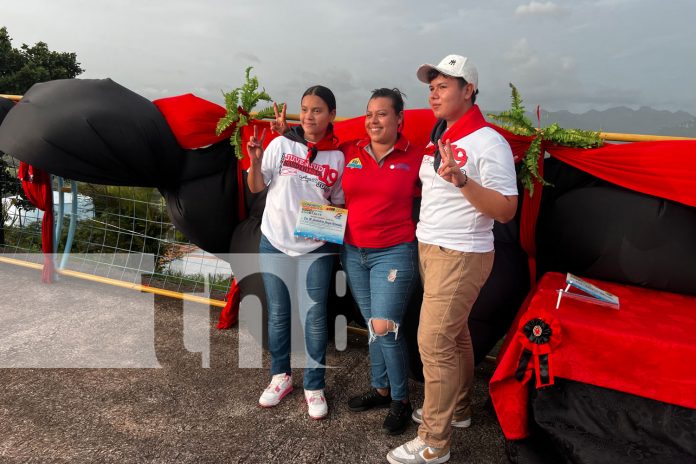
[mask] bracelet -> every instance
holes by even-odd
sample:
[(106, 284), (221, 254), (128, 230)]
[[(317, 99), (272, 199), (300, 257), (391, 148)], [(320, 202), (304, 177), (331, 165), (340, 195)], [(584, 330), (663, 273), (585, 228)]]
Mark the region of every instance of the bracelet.
[(461, 184), (454, 184), (455, 186), (456, 187), (460, 189), (466, 186), (466, 185), (468, 181), (468, 176), (465, 170), (464, 171), (460, 171), (464, 174), (465, 179), (463, 183)]

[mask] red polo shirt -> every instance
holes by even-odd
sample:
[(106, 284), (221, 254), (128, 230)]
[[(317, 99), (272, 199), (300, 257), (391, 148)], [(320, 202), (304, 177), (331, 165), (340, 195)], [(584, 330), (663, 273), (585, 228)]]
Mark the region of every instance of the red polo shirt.
[(345, 165), (342, 181), (348, 213), (347, 225), (344, 241), (351, 245), (364, 248), (384, 248), (415, 240), (415, 222), (412, 216), (413, 199), (420, 196), (419, 170), (423, 156), (423, 147), (415, 147), (401, 134), (391, 153), (385, 156), (381, 167), (365, 148), (369, 146), (369, 139), (347, 142), (341, 145), (340, 149), (345, 155)]

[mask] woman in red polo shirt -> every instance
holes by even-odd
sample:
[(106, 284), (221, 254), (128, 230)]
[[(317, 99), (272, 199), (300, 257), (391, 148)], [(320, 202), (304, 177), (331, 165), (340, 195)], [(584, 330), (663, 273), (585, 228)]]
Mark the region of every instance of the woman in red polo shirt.
[(372, 390), (348, 400), (351, 411), (361, 411), (382, 406), (391, 408), (383, 424), (384, 431), (392, 435), (403, 433), (410, 419), (412, 410), (408, 394), (408, 354), (405, 337), (399, 331), (411, 294), (418, 282), (417, 243), (415, 239), (415, 221), (412, 214), (413, 200), (420, 195), (419, 170), (422, 159), (422, 147), (414, 147), (399, 131), (403, 121), (403, 97), (398, 89), (381, 88), (374, 91), (368, 103), (365, 122), (368, 138), (343, 143), (340, 148), (346, 157), (343, 181), (348, 219), (341, 260), (353, 295), (368, 326)]

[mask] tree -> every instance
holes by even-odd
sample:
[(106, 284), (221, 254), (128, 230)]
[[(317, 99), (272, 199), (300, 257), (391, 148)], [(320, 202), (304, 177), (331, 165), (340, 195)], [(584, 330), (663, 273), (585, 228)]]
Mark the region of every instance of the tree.
[(31, 47), (24, 43), (20, 48), (13, 48), (11, 39), (5, 26), (0, 31), (0, 94), (12, 94), (23, 95), (34, 83), (58, 79), (73, 78), (85, 71), (80, 66), (75, 53), (50, 51), (47, 44), (43, 42), (38, 42)]
[[(7, 94), (24, 95), (34, 83), (58, 79), (73, 78), (83, 72), (75, 53), (59, 52), (50, 51), (47, 44), (43, 42), (37, 42), (33, 47), (23, 44), (19, 49), (13, 48), (11, 39), (5, 26), (0, 31), (0, 94)], [(0, 198), (9, 195), (19, 195), (24, 198), (21, 186), (0, 152)], [(4, 243), (4, 214), (0, 214), (0, 245)], [(22, 204), (28, 205), (25, 199)]]

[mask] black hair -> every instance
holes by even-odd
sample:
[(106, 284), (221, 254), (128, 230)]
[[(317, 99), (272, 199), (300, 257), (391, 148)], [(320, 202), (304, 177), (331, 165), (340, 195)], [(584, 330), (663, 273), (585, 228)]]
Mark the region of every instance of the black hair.
[[(462, 77), (458, 77), (448, 76), (433, 68), (428, 71), (427, 78), (429, 83), (436, 78), (441, 75), (447, 77), (452, 77), (457, 80), (461, 89), (469, 83)], [(476, 98), (479, 92), (478, 88), (476, 88), (471, 97), (472, 104), (475, 104)]]
[(330, 112), (336, 110), (336, 99), (332, 91), (328, 88), (324, 86), (320, 85), (315, 85), (310, 87), (303, 93), (302, 98), (306, 96), (311, 95), (317, 96), (323, 100), (327, 105)]
[(406, 95), (397, 88), (390, 89), (388, 88), (380, 88), (372, 91), (372, 96), (371, 94), (370, 100), (377, 98), (387, 98), (391, 100), (392, 104), (394, 110), (397, 115), (403, 111), (404, 107), (404, 101), (403, 99)]

